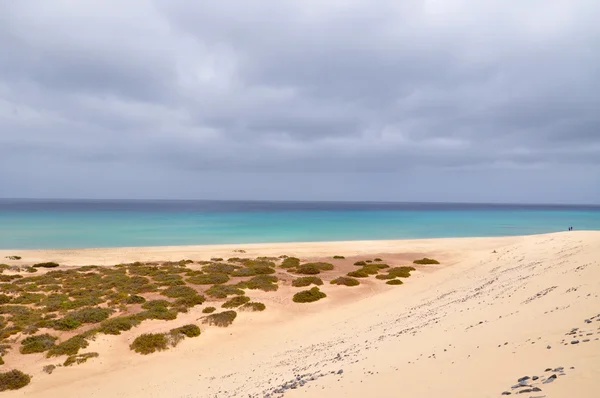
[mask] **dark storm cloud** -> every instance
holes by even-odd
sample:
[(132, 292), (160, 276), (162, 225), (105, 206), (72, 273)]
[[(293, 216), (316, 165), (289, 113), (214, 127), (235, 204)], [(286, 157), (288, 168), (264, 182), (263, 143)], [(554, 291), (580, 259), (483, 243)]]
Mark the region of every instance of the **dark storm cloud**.
[(25, 178), (33, 178), (39, 158), (58, 175), (86, 169), (103, 179), (102, 164), (109, 170), (122, 170), (140, 181), (160, 175), (166, 179), (178, 172), (192, 176), (202, 172), (406, 173), (417, 169), (429, 174), (446, 170), (488, 170), (491, 175), (520, 167), (551, 174), (561, 167), (600, 167), (600, 31), (594, 18), (600, 11), (596, 1), (532, 1), (528, 2), (404, 1), (285, 2), (266, 0), (252, 3), (131, 0), (74, 2), (63, 0), (40, 2), (25, 0), (0, 4), (0, 144), (5, 150), (0, 178), (15, 183), (15, 161)]

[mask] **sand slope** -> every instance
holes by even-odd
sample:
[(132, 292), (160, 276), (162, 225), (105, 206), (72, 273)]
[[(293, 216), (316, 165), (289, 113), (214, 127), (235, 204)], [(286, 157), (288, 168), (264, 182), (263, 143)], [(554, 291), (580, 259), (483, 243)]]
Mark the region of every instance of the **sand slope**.
[[(371, 253), (430, 253), (444, 260), (443, 264), (417, 272), (400, 287), (381, 285), (343, 291), (323, 288), (330, 296), (321, 302), (305, 305), (290, 303), (290, 290), (281, 289), (266, 313), (244, 314), (228, 329), (207, 328), (200, 338), (187, 340), (172, 350), (143, 357), (128, 351), (127, 345), (141, 330), (114, 337), (102, 336), (85, 351), (100, 351), (101, 358), (71, 369), (59, 369), (50, 376), (40, 371), (46, 360), (23, 366), (34, 375), (34, 382), (23, 390), (8, 392), (4, 396), (53, 397), (185, 397), (280, 396), (283, 390), (286, 397), (500, 397), (503, 390), (515, 394), (519, 389), (511, 389), (520, 376), (542, 376), (533, 383), (543, 391), (517, 394), (524, 397), (600, 397), (600, 232), (569, 232), (525, 237), (264, 245), (237, 245), (248, 250), (247, 255), (287, 253), (321, 255)], [(145, 260), (170, 253), (177, 259), (211, 253), (230, 255), (233, 246), (217, 247), (142, 249), (97, 249), (101, 257), (127, 256), (117, 261)], [(66, 260), (78, 265), (95, 258), (90, 250), (59, 254)], [(39, 251), (40, 259), (51, 260), (57, 253)], [(547, 385), (539, 382), (554, 373), (558, 377)], [(146, 330), (161, 329), (162, 323), (143, 325)], [(562, 366), (564, 371), (544, 372)], [(574, 335), (565, 335), (574, 328), (579, 328)]]

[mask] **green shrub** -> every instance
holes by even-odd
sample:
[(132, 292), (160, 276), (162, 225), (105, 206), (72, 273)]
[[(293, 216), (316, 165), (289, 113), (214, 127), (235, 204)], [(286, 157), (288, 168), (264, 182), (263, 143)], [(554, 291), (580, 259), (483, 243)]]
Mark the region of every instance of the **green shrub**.
[(379, 266), (378, 268), (376, 264), (369, 264), (365, 266), (364, 266), (358, 270), (353, 272), (361, 272), (361, 271), (369, 275), (376, 275), (379, 271)]
[(300, 261), (298, 258), (294, 257), (288, 257), (283, 260), (281, 265), (280, 266), (280, 267), (285, 268), (294, 268), (300, 265)]
[(168, 349), (167, 344), (168, 344), (168, 340), (165, 334), (159, 333), (146, 333), (139, 336), (134, 340), (130, 346), (130, 349), (138, 353), (145, 355), (159, 351)]
[(57, 339), (57, 337), (46, 334), (41, 334), (43, 335), (30, 336), (26, 338), (21, 342), (22, 346), (20, 350), (21, 354), (25, 354), (38, 353), (46, 351), (55, 346), (55, 342)]
[(49, 358), (54, 356), (69, 355), (75, 355), (82, 349), (86, 348), (90, 344), (87, 340), (90, 336), (87, 334), (81, 334), (73, 337), (61, 343), (50, 348), (46, 356)]
[(200, 336), (201, 332), (200, 328), (196, 325), (192, 324), (188, 324), (177, 328), (175, 328), (170, 331), (171, 334), (181, 334), (191, 338), (194, 337)]
[(405, 278), (410, 277), (410, 272), (416, 270), (414, 269), (416, 268), (408, 266), (410, 267), (402, 266), (404, 267), (399, 267), (391, 268), (388, 270), (388, 274), (397, 277)]
[(247, 303), (250, 301), (250, 298), (246, 296), (237, 296), (232, 298), (226, 302), (222, 304), (221, 308), (235, 308)]
[(254, 267), (247, 267), (239, 269), (235, 271), (231, 274), (232, 276), (241, 277), (272, 274), (276, 272), (273, 268), (265, 266), (256, 266)]
[(0, 304), (6, 304), (10, 302), (11, 300), (11, 296), (4, 294), (0, 294)]
[(172, 320), (177, 319), (178, 311), (173, 309), (169, 309), (165, 307), (155, 307), (155, 308), (132, 315), (133, 318), (143, 320), (149, 319), (166, 320)]
[(62, 365), (67, 366), (71, 366), (75, 364), (80, 364), (85, 363), (88, 359), (97, 357), (100, 355), (96, 352), (88, 352), (90, 353), (86, 353), (75, 355), (69, 356)]
[(210, 274), (198, 275), (190, 277), (187, 281), (192, 284), (205, 285), (209, 284), (214, 285), (226, 283), (229, 279), (228, 275), (217, 273), (213, 273), (215, 274)]
[(314, 302), (326, 297), (326, 294), (320, 291), (318, 287), (314, 287), (309, 290), (302, 291), (294, 294), (293, 299), (294, 302), (301, 303)]
[(258, 302), (250, 302), (241, 306), (239, 309), (243, 311), (250, 311), (255, 312), (260, 311), (264, 311), (266, 308), (265, 304)]
[(10, 256), (5, 257), (10, 260), (21, 260), (22, 258), (21, 256), (17, 256), (14, 255)]
[(309, 276), (305, 277), (300, 277), (292, 281), (292, 286), (297, 287), (306, 287), (312, 284), (317, 285), (323, 285), (323, 281), (320, 278), (312, 276)]
[(225, 298), (230, 295), (245, 295), (244, 291), (237, 286), (231, 285), (215, 285), (210, 287), (210, 288), (206, 290), (206, 294), (212, 297), (217, 298)]
[(365, 260), (366, 263), (371, 263), (374, 261), (370, 260)]
[(379, 269), (386, 269), (391, 267), (387, 264), (380, 263), (378, 264), (373, 264), (370, 266), (378, 268)]
[(142, 303), (142, 308), (150, 310), (158, 308), (166, 308), (170, 306), (171, 304), (169, 301), (165, 300), (150, 300), (152, 301), (148, 301), (143, 304)]
[(67, 314), (64, 318), (54, 321), (54, 328), (58, 330), (72, 330), (78, 327), (82, 324), (97, 323), (101, 322), (109, 317), (114, 311), (114, 310), (108, 308), (92, 307), (88, 307)]
[(161, 292), (161, 295), (172, 298), (176, 298), (188, 296), (193, 296), (197, 295), (196, 290), (188, 286), (171, 286)]
[(369, 272), (368, 274), (364, 269), (360, 269), (358, 270), (349, 272), (347, 275), (347, 276), (357, 278), (365, 278), (369, 276)]
[(217, 263), (215, 264), (210, 264), (202, 267), (202, 270), (207, 273), (214, 273), (229, 274), (233, 273), (237, 269), (241, 267), (229, 264)]
[(45, 262), (43, 263), (38, 263), (33, 265), (33, 267), (38, 268), (52, 268), (59, 267), (59, 264), (54, 262)]
[(384, 261), (380, 258), (374, 258), (373, 261), (378, 262)]
[(359, 266), (365, 266), (366, 264), (366, 262), (364, 261), (358, 261), (354, 263), (354, 265)]
[(7, 372), (0, 373), (0, 391), (13, 390), (17, 390), (24, 387), (29, 384), (31, 380), (31, 376), (20, 371), (15, 369)]
[(349, 286), (357, 286), (361, 283), (356, 279), (348, 277), (342, 277), (344, 276), (331, 280), (330, 284)]
[(340, 255), (335, 255), (334, 254), (333, 259), (345, 259), (345, 257)]
[(310, 275), (315, 275), (320, 273), (320, 268), (312, 264), (302, 264), (295, 268), (293, 271), (299, 274)]
[(121, 317), (117, 317), (105, 320), (100, 325), (99, 332), (104, 334), (111, 335), (119, 335), (123, 331), (127, 331), (136, 326), (140, 324), (141, 320), (130, 316), (125, 316)]
[(389, 280), (394, 279), (397, 277), (394, 275), (392, 275), (388, 273), (389, 274), (381, 274), (376, 276), (377, 279), (384, 280)]
[(31, 273), (35, 273), (39, 271), (35, 268), (30, 266), (25, 266), (27, 267), (24, 267), (25, 272)]
[(217, 309), (214, 307), (210, 306), (205, 308), (201, 311), (204, 313), (208, 313), (208, 314), (212, 313)]
[(191, 308), (195, 306), (200, 305), (204, 303), (206, 299), (203, 295), (195, 294), (193, 295), (181, 297), (175, 300), (176, 301), (172, 304), (175, 306), (189, 308)]
[(413, 261), (414, 264), (425, 265), (440, 264), (440, 262), (434, 259), (427, 258), (423, 258), (423, 259)]
[(220, 327), (226, 327), (232, 324), (238, 314), (232, 310), (226, 311), (209, 315), (202, 322), (210, 325), (214, 325)]
[(403, 284), (402, 280), (398, 279), (394, 279), (387, 281), (386, 284), (391, 285), (399, 285)]
[(75, 319), (66, 317), (54, 321), (52, 324), (52, 328), (56, 330), (67, 331), (76, 329), (81, 326), (81, 322)]
[(135, 295), (131, 295), (127, 297), (125, 301), (126, 304), (142, 304), (146, 302), (146, 300), (143, 296)]
[(270, 275), (257, 275), (249, 280), (242, 282), (238, 283), (236, 286), (243, 289), (262, 290), (266, 292), (273, 291), (277, 291), (278, 287), (277, 283), (278, 279), (277, 277)]
[(219, 258), (213, 257), (215, 258), (211, 258), (211, 262), (212, 261), (218, 262), (223, 261), (223, 258)]

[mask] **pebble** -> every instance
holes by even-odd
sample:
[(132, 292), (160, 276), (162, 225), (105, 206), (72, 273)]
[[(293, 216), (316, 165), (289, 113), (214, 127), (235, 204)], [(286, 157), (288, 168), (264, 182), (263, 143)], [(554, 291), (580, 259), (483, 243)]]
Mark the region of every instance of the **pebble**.
[(341, 369), (339, 370), (338, 370), (337, 374), (342, 374), (343, 372), (343, 370)]
[(589, 323), (588, 324), (593, 322), (589, 319), (587, 319), (586, 318), (585, 323)]
[(549, 345), (548, 344), (547, 349), (551, 349), (551, 346)]
[(575, 340), (571, 341), (571, 344), (578, 344), (579, 342), (579, 340)]
[(521, 383), (530, 379), (530, 377), (529, 376), (525, 376), (518, 379), (519, 384), (520, 383)]
[(503, 391), (501, 395), (511, 395), (512, 393), (508, 391)]
[(532, 380), (534, 380), (534, 381), (539, 379), (539, 377), (538, 376), (534, 376), (533, 375)]

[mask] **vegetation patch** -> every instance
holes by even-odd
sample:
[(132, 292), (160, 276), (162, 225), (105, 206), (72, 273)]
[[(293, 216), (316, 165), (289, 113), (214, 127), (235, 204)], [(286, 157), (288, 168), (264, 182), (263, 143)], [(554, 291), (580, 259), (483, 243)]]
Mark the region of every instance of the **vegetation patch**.
[(70, 355), (74, 355), (78, 354), (79, 350), (86, 348), (90, 343), (86, 340), (91, 337), (92, 333), (88, 332), (83, 334), (77, 335), (61, 343), (50, 348), (46, 356), (49, 358), (55, 356)]
[(210, 264), (203, 267), (202, 268), (203, 271), (207, 273), (212, 273), (231, 274), (235, 271), (241, 267), (229, 264), (220, 263), (216, 263), (214, 264)]
[(54, 268), (59, 267), (59, 264), (54, 262), (44, 262), (42, 263), (38, 263), (33, 265), (33, 267), (38, 268)]
[(31, 380), (31, 376), (20, 371), (15, 369), (7, 372), (0, 373), (0, 391), (13, 390), (17, 390), (24, 387), (29, 384)]
[(48, 365), (44, 366), (42, 370), (46, 373), (51, 375), (56, 368), (56, 366), (52, 364), (50, 365)]
[(258, 302), (250, 302), (245, 304), (240, 307), (240, 310), (245, 311), (251, 311), (253, 312), (264, 311), (266, 308), (265, 304)]
[(169, 342), (165, 334), (161, 333), (146, 333), (139, 336), (134, 340), (130, 346), (130, 349), (138, 353), (145, 355), (159, 351), (166, 350)]
[(250, 301), (250, 298), (246, 296), (237, 296), (235, 297), (234, 297), (222, 304), (222, 308), (235, 308), (247, 303)]
[(142, 304), (146, 302), (146, 300), (143, 296), (135, 295), (129, 295), (125, 301), (126, 304)]
[(347, 276), (357, 278), (365, 278), (369, 277), (369, 273), (364, 270), (366, 269), (360, 269), (358, 270), (349, 272), (347, 275)]
[(295, 257), (287, 257), (286, 259), (285, 257), (280, 266), (280, 267), (285, 268), (294, 268), (300, 265), (300, 259), (299, 259)]
[(47, 351), (51, 348), (55, 346), (55, 344), (57, 337), (46, 334), (40, 334), (42, 335), (30, 336), (24, 339), (21, 343), (22, 346), (20, 350), (21, 354), (26, 354), (39, 353)]
[(90, 353), (86, 353), (75, 355), (69, 356), (62, 365), (67, 366), (71, 366), (77, 364), (77, 365), (85, 363), (88, 359), (93, 358), (99, 357), (99, 354), (96, 352), (88, 352)]
[(366, 264), (366, 262), (364, 261), (358, 261), (354, 263), (354, 265), (359, 266), (365, 266)]
[(384, 261), (380, 258), (374, 258), (373, 261), (375, 262), (379, 262)]
[(335, 255), (334, 254), (333, 259), (345, 259), (345, 257), (340, 255)]
[(217, 298), (225, 298), (230, 295), (244, 295), (244, 291), (237, 286), (231, 285), (215, 285), (210, 287), (210, 288), (206, 290), (206, 294), (212, 297)]
[(323, 285), (323, 281), (320, 278), (312, 276), (308, 276), (304, 277), (300, 277), (292, 281), (292, 286), (297, 287), (306, 287), (311, 285), (312, 284), (319, 286), (319, 285)]
[(228, 310), (230, 311), (226, 311), (209, 315), (203, 321), (203, 323), (220, 327), (226, 327), (232, 324), (236, 317), (237, 317), (237, 313), (232, 310)]
[(23, 258), (20, 256), (13, 255), (5, 257), (10, 260), (20, 260)]
[(397, 277), (393, 275), (389, 274), (381, 274), (376, 276), (377, 279), (384, 280), (389, 280), (394, 279)]
[(216, 309), (215, 307), (209, 306), (210, 307), (205, 307), (202, 311), (203, 313), (207, 313), (208, 314), (213, 313)]
[(394, 279), (387, 281), (386, 284), (391, 285), (399, 285), (403, 284), (402, 280), (398, 279)]
[(180, 334), (190, 338), (200, 336), (201, 332), (200, 328), (196, 325), (192, 324), (188, 324), (177, 328), (175, 328), (170, 331), (170, 334)]
[(188, 286), (183, 286), (180, 285), (176, 286), (171, 286), (161, 292), (161, 295), (172, 298), (177, 298), (189, 296), (193, 296), (197, 295), (197, 291)]
[(330, 284), (349, 286), (357, 286), (361, 283), (358, 280), (350, 277), (342, 277), (344, 276), (331, 280)]
[(423, 259), (413, 261), (414, 264), (425, 265), (441, 264), (440, 263), (440, 262), (434, 259), (427, 258), (423, 258)]
[(314, 302), (326, 297), (326, 294), (320, 291), (318, 287), (314, 287), (310, 289), (296, 293), (293, 297), (293, 301), (299, 303), (303, 303)]
[(113, 318), (103, 321), (100, 325), (99, 332), (104, 334), (111, 335), (120, 335), (122, 331), (127, 331), (141, 323), (141, 320), (130, 316), (126, 316), (122, 317), (117, 317)]
[(226, 283), (229, 279), (228, 275), (220, 273), (213, 273), (211, 274), (206, 274), (193, 276), (187, 279), (187, 283), (188, 282), (192, 284), (203, 285), (213, 285)]
[(415, 268), (414, 267), (406, 266), (402, 266), (404, 267), (399, 267), (391, 268), (388, 270), (388, 274), (397, 277), (405, 278), (410, 277), (410, 272), (415, 270)]
[(238, 283), (236, 286), (243, 289), (262, 290), (266, 292), (273, 291), (277, 291), (278, 287), (277, 283), (278, 279), (277, 277), (270, 275), (259, 275), (250, 279), (250, 280)]

